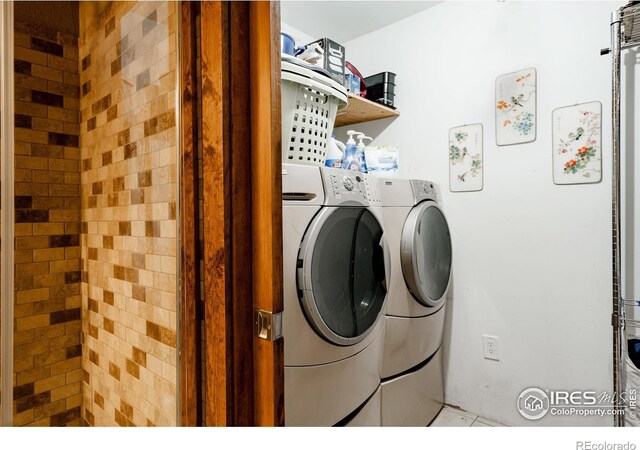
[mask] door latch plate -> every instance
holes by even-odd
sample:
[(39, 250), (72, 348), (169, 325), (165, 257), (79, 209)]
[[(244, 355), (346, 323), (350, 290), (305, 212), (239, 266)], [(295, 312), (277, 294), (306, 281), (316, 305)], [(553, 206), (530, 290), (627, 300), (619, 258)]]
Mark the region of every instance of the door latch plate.
[(283, 312), (275, 313), (259, 309), (254, 309), (254, 318), (255, 334), (258, 338), (270, 341), (274, 341), (282, 337), (282, 316)]

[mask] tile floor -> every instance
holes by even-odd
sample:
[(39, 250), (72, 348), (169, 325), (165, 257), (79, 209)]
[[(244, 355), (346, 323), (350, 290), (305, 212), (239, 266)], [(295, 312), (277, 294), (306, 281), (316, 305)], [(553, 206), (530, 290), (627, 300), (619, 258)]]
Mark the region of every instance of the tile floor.
[(434, 427), (499, 427), (504, 425), (498, 423), (457, 408), (447, 405), (446, 404), (439, 414), (430, 425)]

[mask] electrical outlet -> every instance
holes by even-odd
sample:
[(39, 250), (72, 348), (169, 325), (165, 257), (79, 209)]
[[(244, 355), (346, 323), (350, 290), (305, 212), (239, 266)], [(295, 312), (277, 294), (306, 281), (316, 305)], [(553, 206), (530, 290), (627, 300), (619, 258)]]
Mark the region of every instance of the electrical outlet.
[(483, 354), (485, 359), (495, 360), (496, 361), (500, 361), (500, 355), (499, 338), (495, 336), (483, 335)]

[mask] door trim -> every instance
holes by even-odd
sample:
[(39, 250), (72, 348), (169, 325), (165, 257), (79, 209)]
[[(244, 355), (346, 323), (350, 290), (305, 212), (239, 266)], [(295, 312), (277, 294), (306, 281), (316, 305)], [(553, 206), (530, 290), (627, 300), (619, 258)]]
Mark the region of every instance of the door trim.
[[(254, 1), (250, 2), (250, 50), (251, 134), (252, 139), (251, 166), (252, 170), (253, 262), (253, 307), (275, 313), (283, 312), (282, 207), (281, 124), (280, 2)], [(254, 337), (254, 415), (255, 425), (266, 426), (284, 426), (284, 342), (282, 338), (275, 341), (269, 341)]]
[(201, 347), (200, 318), (198, 313), (200, 297), (199, 256), (198, 177), (197, 135), (196, 48), (195, 23), (197, 3), (183, 0), (180, 4), (180, 87), (179, 91), (180, 101), (180, 177), (179, 181), (180, 191), (179, 203), (180, 257), (179, 334), (179, 372), (178, 423), (182, 426), (197, 426), (201, 416), (201, 392), (200, 355)]
[(14, 69), (13, 65), (14, 57), (14, 15), (13, 2), (7, 1), (0, 4), (0, 21), (2, 45), (0, 49), (0, 64), (2, 68), (2, 80), (0, 88), (1, 105), (0, 116), (2, 134), (1, 139), (2, 174), (1, 185), (2, 210), (1, 215), (1, 237), (0, 254), (5, 256), (1, 269), (0, 280), (1, 287), (0, 294), (1, 335), (0, 340), (0, 367), (2, 379), (1, 417), (3, 426), (11, 426), (13, 422), (13, 382), (14, 376), (13, 372), (14, 294), (14, 203)]

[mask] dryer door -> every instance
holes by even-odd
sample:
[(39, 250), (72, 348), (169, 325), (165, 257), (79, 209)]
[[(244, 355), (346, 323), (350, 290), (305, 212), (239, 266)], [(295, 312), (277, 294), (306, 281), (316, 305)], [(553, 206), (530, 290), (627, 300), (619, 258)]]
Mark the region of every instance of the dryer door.
[(425, 201), (414, 207), (408, 215), (403, 228), (400, 247), (402, 271), (408, 288), (416, 299), (423, 305), (432, 307), (439, 306), (444, 299), (450, 281), (452, 258), (452, 251), (450, 234), (446, 219), (441, 209), (432, 201)]
[(321, 209), (308, 228), (300, 248), (297, 265), (297, 279), (301, 306), (309, 323), (322, 338), (339, 345), (352, 345), (364, 339), (373, 328), (379, 318), (386, 299), (388, 266), (387, 250), (381, 225), (369, 209), (365, 207), (326, 207)]

